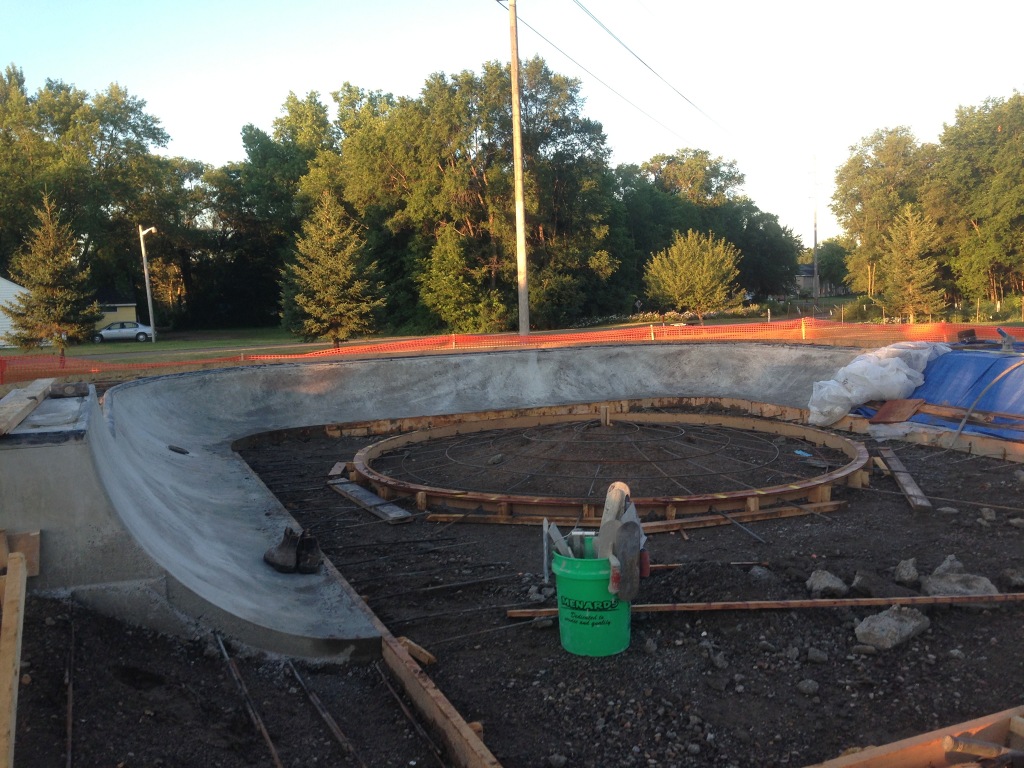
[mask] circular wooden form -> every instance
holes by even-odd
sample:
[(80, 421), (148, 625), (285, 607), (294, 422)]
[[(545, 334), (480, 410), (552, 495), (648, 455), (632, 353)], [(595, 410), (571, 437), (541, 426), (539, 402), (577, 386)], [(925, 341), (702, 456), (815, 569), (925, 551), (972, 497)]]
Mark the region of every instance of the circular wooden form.
[[(503, 494), (439, 487), (405, 481), (374, 470), (373, 461), (382, 455), (425, 441), (488, 430), (523, 429), (538, 426), (601, 419), (603, 424), (616, 420), (647, 424), (698, 424), (784, 436), (835, 449), (850, 459), (845, 465), (810, 478), (767, 487), (691, 495), (632, 498), (648, 532), (654, 532), (835, 511), (841, 504), (832, 500), (830, 491), (836, 483), (861, 488), (868, 484), (868, 452), (861, 443), (796, 422), (803, 411), (747, 401), (700, 398), (651, 399), (474, 413), (421, 419), (390, 421), (391, 431), (404, 430), (358, 451), (349, 472), (355, 481), (371, 487), (381, 498), (414, 497), (419, 511), (431, 510), (428, 520), (536, 524), (544, 520), (583, 527), (599, 527), (602, 507), (591, 499)], [(639, 412), (631, 409), (647, 407), (683, 407), (696, 405), (725, 407), (728, 413), (687, 413)], [(337, 430), (352, 434), (380, 434), (384, 429), (380, 422), (369, 425), (338, 425)], [(781, 416), (790, 420), (765, 419), (765, 415)]]

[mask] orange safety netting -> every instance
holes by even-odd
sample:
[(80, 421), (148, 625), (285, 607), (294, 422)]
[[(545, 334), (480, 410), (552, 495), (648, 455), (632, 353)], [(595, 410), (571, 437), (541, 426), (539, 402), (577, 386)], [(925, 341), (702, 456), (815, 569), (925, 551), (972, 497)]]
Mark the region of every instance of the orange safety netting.
[(265, 355), (242, 354), (226, 357), (141, 363), (105, 362), (76, 357), (61, 358), (56, 355), (14, 354), (10, 351), (0, 352), (0, 384), (43, 378), (71, 377), (84, 374), (97, 374), (135, 370), (157, 373), (162, 369), (217, 366), (222, 367), (244, 362), (319, 361), (352, 356), (412, 354), (419, 352), (463, 351), (518, 348), (535, 348), (624, 343), (720, 342), (724, 341), (805, 343), (877, 348), (901, 341), (957, 342), (958, 331), (973, 329), (979, 339), (1000, 340), (995, 327), (982, 327), (953, 323), (909, 324), (857, 324), (803, 318), (795, 320), (723, 325), (641, 325), (615, 329), (534, 333), (527, 336), (515, 334), (472, 335), (462, 334), (358, 343), (308, 353)]

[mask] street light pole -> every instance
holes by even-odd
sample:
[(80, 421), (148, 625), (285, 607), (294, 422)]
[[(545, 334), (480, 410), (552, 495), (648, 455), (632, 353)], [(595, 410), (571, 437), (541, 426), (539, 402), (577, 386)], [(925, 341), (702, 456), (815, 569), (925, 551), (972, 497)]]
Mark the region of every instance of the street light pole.
[(141, 225), (138, 225), (139, 236), (144, 270), (144, 275), (150, 324), (152, 329), (151, 338), (152, 342), (156, 343), (156, 326), (153, 308), (153, 304), (145, 242), (145, 235), (158, 232), (155, 227), (150, 227), (144, 230)]

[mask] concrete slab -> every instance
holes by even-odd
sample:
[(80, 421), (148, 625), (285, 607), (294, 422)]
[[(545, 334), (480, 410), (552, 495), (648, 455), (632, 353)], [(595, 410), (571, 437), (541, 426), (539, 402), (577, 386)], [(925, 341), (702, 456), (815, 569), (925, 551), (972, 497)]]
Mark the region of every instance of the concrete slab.
[[(107, 391), (102, 407), (92, 398), (85, 441), (95, 470), (87, 494), (95, 503), (95, 516), (108, 528), (118, 520), (128, 546), (146, 555), (114, 577), (144, 579), (163, 573), (170, 604), (255, 646), (300, 655), (359, 656), (379, 645), (379, 636), (346, 583), (329, 569), (314, 575), (280, 574), (262, 564), (262, 553), (279, 539), (291, 517), (230, 447), (234, 440), (265, 431), (389, 417), (408, 417), (601, 400), (669, 396), (729, 396), (805, 408), (815, 381), (829, 378), (862, 350), (734, 343), (717, 344), (600, 346), (245, 367), (153, 378), (126, 383)], [(96, 543), (86, 537), (79, 545), (87, 551)], [(95, 554), (105, 558), (113, 555), (99, 547)], [(7, 473), (0, 470), (0, 492)], [(42, 476), (33, 488), (42, 493)], [(50, 559), (44, 545), (44, 569)]]

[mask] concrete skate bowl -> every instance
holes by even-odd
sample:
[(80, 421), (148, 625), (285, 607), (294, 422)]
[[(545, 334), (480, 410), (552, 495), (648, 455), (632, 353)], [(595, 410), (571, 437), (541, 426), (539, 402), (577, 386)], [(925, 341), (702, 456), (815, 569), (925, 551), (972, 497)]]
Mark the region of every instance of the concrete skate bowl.
[(367, 421), (618, 400), (683, 397), (726, 397), (805, 408), (815, 381), (828, 379), (861, 350), (739, 343), (724, 345), (602, 346), (249, 367), (145, 379), (114, 387), (92, 408), (88, 441), (99, 478), (114, 514), (153, 568), (139, 577), (159, 582), (168, 604), (259, 648), (307, 656), (372, 655), (379, 644), (379, 629), (332, 567), (301, 577), (277, 573), (261, 562), (261, 556), (293, 519), (231, 447), (236, 441), (265, 432)]

